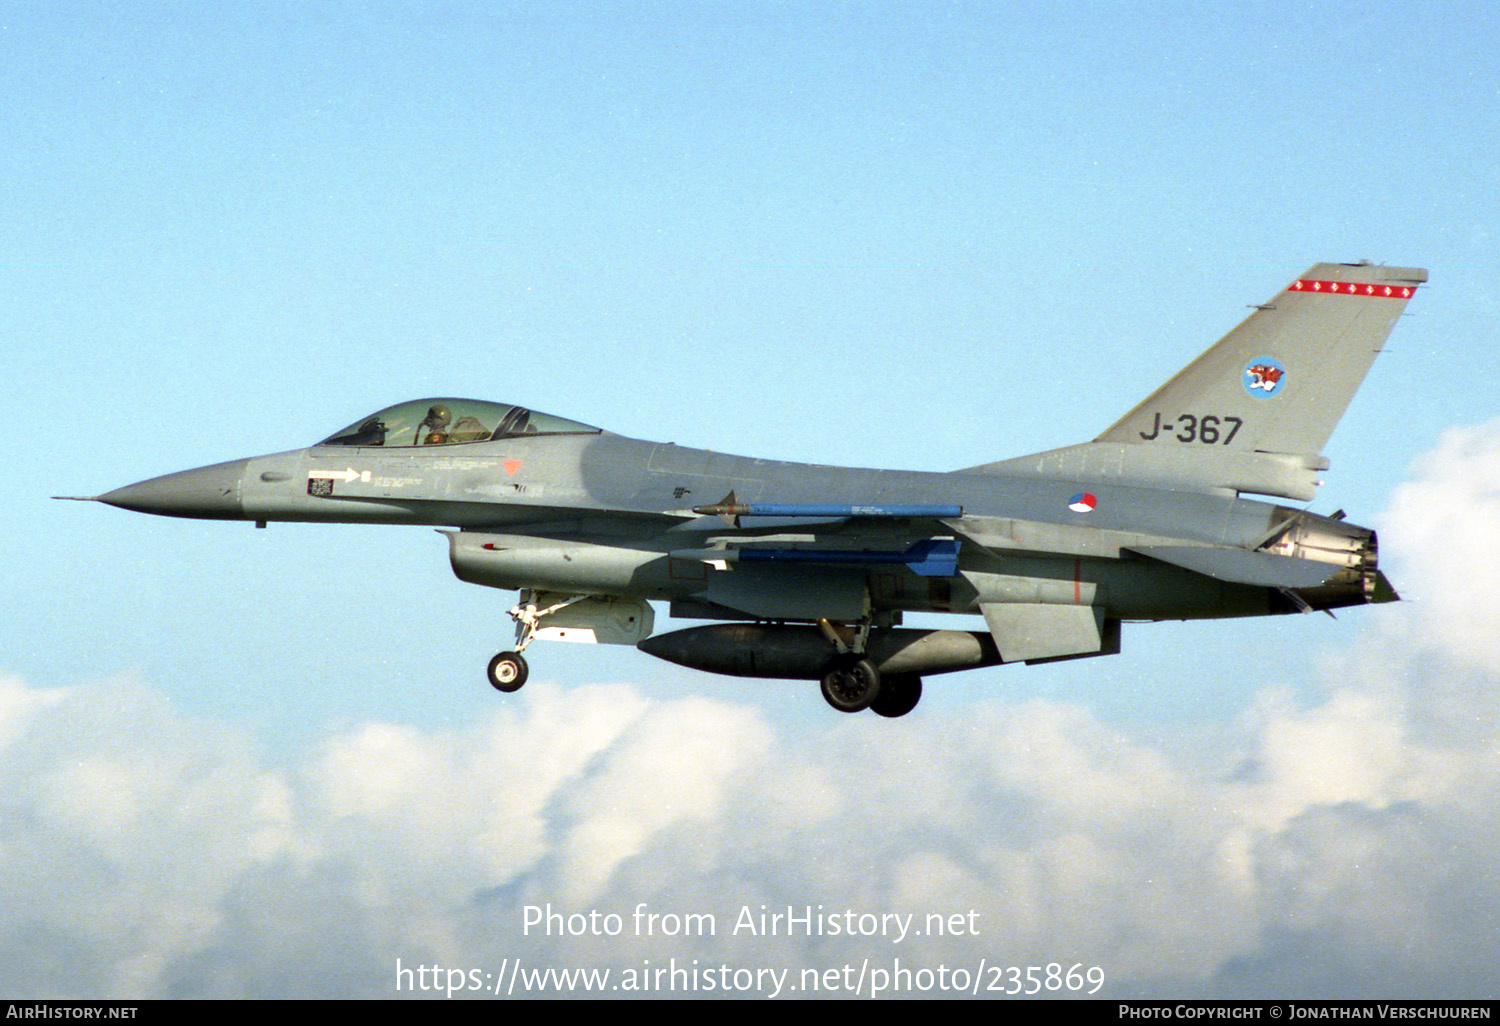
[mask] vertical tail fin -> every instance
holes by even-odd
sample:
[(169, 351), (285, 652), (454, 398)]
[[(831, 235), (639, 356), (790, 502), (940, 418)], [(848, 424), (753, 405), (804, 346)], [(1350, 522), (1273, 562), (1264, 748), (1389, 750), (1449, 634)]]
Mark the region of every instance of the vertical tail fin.
[(1417, 286), (1428, 279), (1425, 269), (1318, 263), (1106, 431), (1095, 441), (1172, 447), (1223, 447), (1229, 451), (1314, 455), (1321, 452)]
[(1318, 471), (1328, 466), (1321, 452), (1412, 295), (1428, 276), (1424, 269), (1358, 264), (1316, 264), (1092, 442), (988, 465), (972, 470), (1162, 484), (1170, 487), (1251, 492), (1307, 501), (1314, 497)]

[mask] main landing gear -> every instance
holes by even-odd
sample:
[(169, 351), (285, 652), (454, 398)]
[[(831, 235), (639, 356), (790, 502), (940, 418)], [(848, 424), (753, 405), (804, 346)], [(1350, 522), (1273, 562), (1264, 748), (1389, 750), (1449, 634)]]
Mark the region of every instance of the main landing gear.
[(834, 708), (843, 712), (854, 713), (869, 708), (880, 694), (881, 682), (880, 674), (869, 660), (850, 652), (838, 655), (830, 663), (822, 679), (821, 688), (825, 700)]
[(894, 718), (906, 715), (919, 703), (922, 692), (921, 676), (913, 674), (897, 674), (881, 675), (869, 660), (856, 657), (852, 654), (835, 657), (822, 679), (821, 688), (825, 700), (836, 710), (853, 713), (868, 709), (883, 717)]
[(889, 674), (882, 677), (880, 691), (870, 705), (870, 710), (883, 717), (894, 718), (904, 716), (915, 708), (922, 696), (922, 678), (915, 674)]
[(915, 674), (881, 674), (866, 654), (871, 622), (867, 619), (858, 624), (851, 644), (827, 619), (821, 619), (817, 625), (838, 650), (838, 654), (831, 659), (821, 680), (821, 690), (824, 698), (833, 708), (842, 712), (853, 713), (869, 709), (881, 716), (891, 718), (903, 716), (916, 707), (922, 694), (921, 677)]

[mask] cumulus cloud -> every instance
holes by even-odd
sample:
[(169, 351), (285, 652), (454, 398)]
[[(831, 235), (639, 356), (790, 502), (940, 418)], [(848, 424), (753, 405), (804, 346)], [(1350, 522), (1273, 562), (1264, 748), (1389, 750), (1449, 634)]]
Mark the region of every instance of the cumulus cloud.
[[(236, 729), (185, 718), (146, 685), (128, 681), (50, 691), (0, 676), (0, 930), (13, 957), (0, 968), (0, 990), (24, 996), (393, 995), (397, 964), (498, 972), (518, 955), (531, 968), (717, 966), (827, 970), (848, 964), (920, 968), (1079, 963), (1105, 969), (1105, 995), (1495, 997), (1500, 980), (1486, 955), (1500, 929), (1500, 882), (1492, 852), (1500, 845), (1499, 632), (1500, 423), (1450, 434), (1396, 494), (1381, 527), (1385, 561), (1412, 602), (1357, 613), (1373, 625), (1353, 646), (1324, 660), (1311, 687), (1271, 689), (1190, 756), (1070, 704), (1040, 700), (925, 709), (901, 721), (833, 716), (805, 731), (773, 726), (756, 708), (703, 698), (661, 701), (630, 685), (567, 688), (538, 681), (469, 729), (443, 732), (377, 722), (332, 729), (323, 747), (292, 766), (271, 766)], [(733, 927), (788, 908), (819, 911), (942, 916), (945, 936), (806, 936)], [(619, 914), (622, 936), (598, 938), (574, 913)], [(524, 928), (528, 907), (557, 913), (562, 929)], [(710, 914), (714, 934), (686, 929), (685, 913)], [(659, 916), (651, 936), (637, 935), (636, 907)]]
[(1402, 565), (1402, 578), (1411, 598), (1424, 606), (1419, 619), (1428, 635), (1428, 644), (1456, 662), (1494, 672), (1500, 665), (1500, 606), (1493, 602), (1500, 574), (1500, 454), (1497, 450), (1495, 421), (1480, 427), (1448, 430), (1436, 450), (1421, 460), (1414, 479), (1396, 489), (1392, 506), (1382, 521), (1382, 539), (1399, 547), (1394, 554)]

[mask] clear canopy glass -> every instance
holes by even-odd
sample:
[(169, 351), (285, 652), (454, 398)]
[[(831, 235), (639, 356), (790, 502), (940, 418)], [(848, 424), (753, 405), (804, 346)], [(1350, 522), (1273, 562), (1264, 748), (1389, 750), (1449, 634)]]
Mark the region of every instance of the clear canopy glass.
[(381, 410), (360, 420), (319, 443), (327, 446), (410, 447), (474, 443), (526, 436), (572, 434), (598, 434), (601, 429), (515, 405), (457, 398), (431, 398), (410, 401)]

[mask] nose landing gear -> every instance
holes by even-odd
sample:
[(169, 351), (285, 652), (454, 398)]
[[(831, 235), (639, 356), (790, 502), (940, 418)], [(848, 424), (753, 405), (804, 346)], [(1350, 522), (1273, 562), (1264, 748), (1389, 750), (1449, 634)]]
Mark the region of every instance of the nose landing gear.
[(515, 650), (499, 653), (490, 660), (487, 670), (487, 679), (491, 686), (503, 693), (511, 693), (520, 689), (527, 681), (529, 674), (528, 663), (521, 654), (536, 636), (541, 618), (558, 611), (581, 600), (585, 596), (576, 596), (543, 609), (539, 609), (532, 593), (522, 591), (522, 601), (507, 612), (517, 625), (517, 642)]

